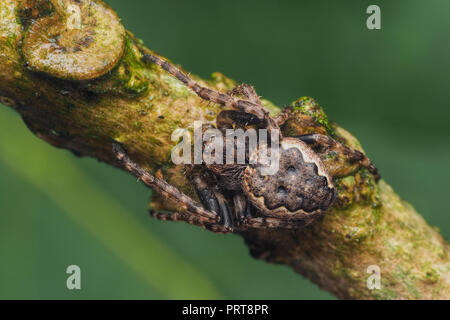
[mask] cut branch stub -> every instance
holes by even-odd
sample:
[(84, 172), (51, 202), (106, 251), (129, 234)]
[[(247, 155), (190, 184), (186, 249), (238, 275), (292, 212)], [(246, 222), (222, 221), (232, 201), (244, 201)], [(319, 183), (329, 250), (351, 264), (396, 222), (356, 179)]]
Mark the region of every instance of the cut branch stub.
[(125, 29), (114, 11), (101, 1), (83, 0), (51, 0), (54, 10), (54, 14), (39, 18), (32, 23), (25, 35), (22, 49), (24, 57), (30, 69), (37, 72), (42, 72), (58, 78), (72, 80), (87, 80), (99, 77), (107, 73), (116, 66), (123, 54), (125, 46)]

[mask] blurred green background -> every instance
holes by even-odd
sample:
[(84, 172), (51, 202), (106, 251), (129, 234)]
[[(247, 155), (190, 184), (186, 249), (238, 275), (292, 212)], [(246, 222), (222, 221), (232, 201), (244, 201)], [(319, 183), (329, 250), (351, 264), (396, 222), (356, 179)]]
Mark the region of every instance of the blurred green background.
[[(125, 25), (148, 45), (193, 72), (205, 77), (218, 70), (234, 79), (254, 85), (260, 94), (280, 105), (287, 104), (304, 94), (316, 98), (331, 118), (357, 136), (386, 179), (403, 198), (412, 203), (431, 225), (438, 226), (445, 237), (449, 239), (450, 205), (448, 201), (450, 150), (450, 98), (449, 94), (450, 48), (449, 0), (433, 1), (408, 0), (386, 1), (221, 1), (116, 0), (107, 2), (122, 16)], [(77, 159), (68, 152), (51, 147), (31, 134), (14, 111), (1, 106), (0, 114), (0, 298), (132, 298), (163, 299), (168, 298), (327, 299), (333, 297), (285, 267), (267, 264), (250, 258), (241, 237), (212, 234), (185, 224), (165, 223), (149, 219), (146, 208), (150, 192), (129, 175), (92, 159)], [(82, 273), (82, 291), (66, 290), (66, 267), (72, 264), (80, 265)], [(371, 4), (379, 4), (382, 14), (382, 30), (372, 31), (366, 28), (366, 7)]]

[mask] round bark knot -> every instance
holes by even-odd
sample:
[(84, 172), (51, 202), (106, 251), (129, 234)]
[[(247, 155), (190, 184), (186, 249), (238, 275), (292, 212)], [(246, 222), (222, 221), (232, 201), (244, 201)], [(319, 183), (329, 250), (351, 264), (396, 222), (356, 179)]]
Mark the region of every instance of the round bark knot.
[[(294, 138), (285, 138), (280, 142), (279, 157), (279, 168), (273, 175), (263, 175), (263, 166), (259, 161), (253, 165), (249, 165), (244, 173), (243, 188), (249, 199), (264, 215), (278, 217), (283, 216), (287, 218), (306, 220), (319, 215), (329, 207), (330, 207), (335, 199), (336, 193), (332, 180), (319, 157), (303, 142)], [(260, 151), (256, 150), (254, 154)]]
[(41, 17), (32, 22), (24, 37), (22, 51), (29, 68), (34, 71), (45, 73), (57, 78), (72, 80), (89, 80), (102, 76), (115, 67), (124, 53), (125, 45), (125, 30), (115, 12), (102, 1), (92, 0), (50, 0), (54, 10), (53, 14)]

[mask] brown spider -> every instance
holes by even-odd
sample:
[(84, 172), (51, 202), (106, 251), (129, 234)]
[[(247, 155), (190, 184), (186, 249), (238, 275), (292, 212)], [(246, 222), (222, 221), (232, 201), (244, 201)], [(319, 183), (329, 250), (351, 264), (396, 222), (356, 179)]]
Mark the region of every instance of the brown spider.
[[(379, 176), (376, 168), (364, 154), (348, 147), (325, 135), (319, 134), (312, 134), (295, 137), (283, 137), (279, 132), (279, 170), (273, 175), (262, 175), (263, 164), (247, 161), (259, 155), (259, 144), (254, 151), (246, 150), (246, 164), (215, 164), (185, 165), (185, 171), (203, 206), (165, 181), (156, 177), (133, 162), (118, 144), (113, 144), (113, 150), (123, 165), (137, 177), (164, 197), (173, 201), (180, 207), (181, 212), (169, 213), (151, 212), (152, 216), (160, 220), (183, 221), (219, 233), (227, 233), (255, 228), (273, 228), (298, 229), (311, 223), (321, 216), (333, 203), (337, 195), (332, 179), (318, 155), (307, 144), (320, 145), (337, 152), (347, 155), (351, 160), (368, 169), (378, 181)], [(291, 116), (292, 110), (289, 106), (273, 119), (262, 105), (259, 97), (251, 86), (243, 84), (226, 94), (203, 87), (173, 65), (150, 53), (144, 53), (144, 59), (160, 66), (183, 83), (203, 99), (231, 109), (220, 112), (216, 119), (217, 129), (224, 130), (237, 127), (244, 128), (250, 126), (280, 132), (279, 127)], [(245, 100), (235, 96), (240, 94)]]

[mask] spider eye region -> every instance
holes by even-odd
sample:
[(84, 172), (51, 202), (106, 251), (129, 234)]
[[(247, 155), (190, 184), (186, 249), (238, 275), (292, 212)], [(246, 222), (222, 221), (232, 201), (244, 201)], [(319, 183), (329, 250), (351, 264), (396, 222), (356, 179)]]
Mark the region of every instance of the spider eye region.
[(336, 192), (332, 180), (319, 157), (305, 143), (294, 138), (284, 138), (280, 144), (279, 169), (274, 175), (263, 175), (261, 165), (248, 166), (245, 171), (243, 181), (243, 189), (251, 203), (266, 216), (281, 217), (292, 219), (306, 219), (320, 214), (333, 204), (336, 196)]

